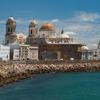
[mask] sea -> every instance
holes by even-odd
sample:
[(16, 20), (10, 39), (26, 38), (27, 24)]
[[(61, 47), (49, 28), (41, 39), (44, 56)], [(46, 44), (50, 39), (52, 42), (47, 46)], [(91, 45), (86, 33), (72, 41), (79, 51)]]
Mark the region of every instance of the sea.
[(55, 73), (46, 74), (34, 75), (30, 78), (22, 80), (19, 81), (5, 86), (4, 87), (0, 87), (0, 100), (100, 100), (100, 73), (98, 72), (91, 73), (93, 72), (89, 73)]

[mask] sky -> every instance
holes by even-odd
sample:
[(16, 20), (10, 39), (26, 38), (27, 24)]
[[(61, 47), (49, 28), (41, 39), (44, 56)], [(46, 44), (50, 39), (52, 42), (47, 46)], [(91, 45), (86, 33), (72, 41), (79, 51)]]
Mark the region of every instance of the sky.
[(48, 21), (53, 23), (59, 30), (64, 29), (65, 32), (70, 32), (65, 34), (67, 34), (71, 36), (78, 42), (87, 44), (90, 48), (96, 48), (97, 44), (100, 40), (100, 0), (0, 0), (0, 38), (2, 42), (2, 38), (4, 38), (5, 32), (5, 23), (9, 16), (13, 16), (16, 21), (17, 25), (17, 29), (16, 30), (17, 32), (21, 32), (27, 34), (28, 34), (28, 27), (30, 20), (35, 19), (37, 20), (38, 24), (41, 24)]

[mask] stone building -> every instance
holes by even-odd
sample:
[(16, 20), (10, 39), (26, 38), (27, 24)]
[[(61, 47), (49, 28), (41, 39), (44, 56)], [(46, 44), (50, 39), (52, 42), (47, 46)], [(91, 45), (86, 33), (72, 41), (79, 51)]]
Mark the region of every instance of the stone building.
[[(81, 51), (77, 51), (84, 45), (82, 44), (77, 44), (73, 42), (73, 38), (64, 33), (63, 29), (61, 32), (62, 33), (57, 33), (56, 30), (55, 26), (51, 23), (44, 23), (39, 29), (35, 28), (37, 30), (32, 33), (32, 34), (34, 33), (30, 39), (30, 30), (29, 33), (27, 40), (27, 43), (30, 45), (38, 45), (39, 49), (39, 53), (38, 51), (39, 55), (38, 53), (39, 60), (69, 60), (71, 58), (77, 59), (81, 59)], [(35, 23), (34, 26), (36, 25)]]
[(90, 49), (86, 46), (83, 46), (81, 49), (82, 53), (81, 57), (82, 55), (82, 60), (93, 60), (93, 51), (92, 50), (88, 50)]
[(29, 59), (50, 60), (70, 60), (70, 58), (77, 59), (81, 59), (81, 55), (82, 53), (80, 48), (85, 45), (82, 44), (78, 44), (73, 42), (73, 38), (68, 35), (62, 30), (61, 32), (57, 32), (55, 25), (52, 25), (54, 24), (48, 22), (41, 25), (42, 26), (38, 25), (36, 20), (32, 20), (29, 25), (28, 32), (29, 33), (28, 36), (24, 36), (23, 33), (17, 33), (16, 30), (16, 22), (13, 17), (9, 17), (6, 24), (6, 31), (5, 40), (5, 44), (11, 44), (15, 43), (19, 44), (20, 49), (19, 50), (21, 58), (21, 60), (25, 60), (31, 58)]

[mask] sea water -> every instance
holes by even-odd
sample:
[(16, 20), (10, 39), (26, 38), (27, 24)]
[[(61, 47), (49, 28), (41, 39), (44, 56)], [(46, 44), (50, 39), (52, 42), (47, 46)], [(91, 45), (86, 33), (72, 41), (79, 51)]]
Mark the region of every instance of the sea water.
[(56, 74), (44, 74), (32, 76), (32, 77), (27, 79), (16, 82), (12, 84), (10, 84), (0, 88), (0, 100), (100, 100), (100, 73), (60, 73)]

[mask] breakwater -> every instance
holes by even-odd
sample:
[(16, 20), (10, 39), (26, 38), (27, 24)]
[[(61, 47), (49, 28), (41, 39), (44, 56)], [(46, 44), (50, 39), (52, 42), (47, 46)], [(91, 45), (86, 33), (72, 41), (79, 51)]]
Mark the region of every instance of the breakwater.
[(64, 61), (66, 62), (58, 61), (50, 61), (46, 62), (45, 60), (45, 62), (41, 61), (40, 62), (34, 61), (30, 61), (32, 62), (28, 61), (24, 62), (25, 61), (13, 61), (9, 62), (1, 62), (0, 65), (0, 86), (2, 86), (6, 84), (14, 82), (19, 80), (22, 79), (29, 77), (34, 74), (48, 73), (55, 72), (53, 73), (64, 72), (89, 72), (100, 71), (100, 62), (98, 61), (82, 61), (70, 62)]

